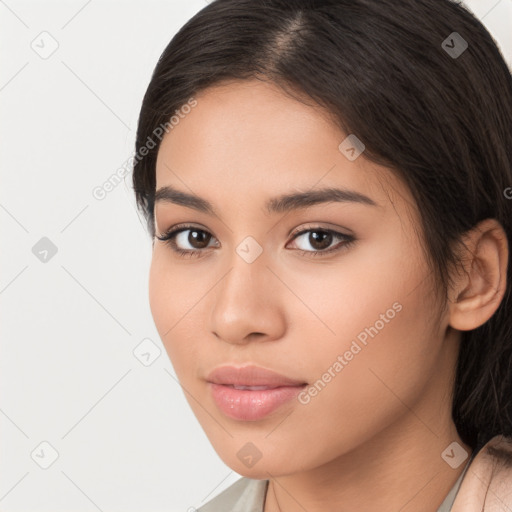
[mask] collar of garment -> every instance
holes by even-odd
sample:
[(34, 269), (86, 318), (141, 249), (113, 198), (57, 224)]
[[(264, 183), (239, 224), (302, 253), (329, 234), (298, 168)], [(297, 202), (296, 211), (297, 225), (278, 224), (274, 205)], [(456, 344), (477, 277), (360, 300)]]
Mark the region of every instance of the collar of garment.
[[(496, 512), (512, 511), (512, 438), (498, 435), (492, 438), (482, 446), (475, 449), (458, 479), (436, 512), (479, 512), (483, 511)], [(208, 503), (198, 509), (198, 512), (263, 512), (264, 504), (269, 481), (241, 478)]]

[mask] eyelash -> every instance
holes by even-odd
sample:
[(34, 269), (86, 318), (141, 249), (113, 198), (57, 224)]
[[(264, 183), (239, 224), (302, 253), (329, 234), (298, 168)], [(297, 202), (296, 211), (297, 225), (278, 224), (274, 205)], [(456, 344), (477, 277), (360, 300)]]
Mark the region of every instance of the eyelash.
[[(330, 249), (324, 250), (310, 251), (299, 249), (293, 249), (304, 255), (315, 257), (340, 251), (345, 249), (352, 245), (357, 240), (353, 236), (344, 234), (330, 229), (318, 227), (312, 227), (291, 234), (293, 235), (292, 241), (305, 233), (312, 232), (317, 232), (328, 233), (339, 239), (342, 239), (344, 243), (339, 244)], [(161, 236), (155, 237), (164, 242), (176, 253), (181, 257), (201, 257), (205, 249), (185, 250), (178, 248), (174, 239), (181, 232), (189, 230), (193, 230), (210, 234), (209, 232), (192, 225), (184, 224), (170, 229)]]

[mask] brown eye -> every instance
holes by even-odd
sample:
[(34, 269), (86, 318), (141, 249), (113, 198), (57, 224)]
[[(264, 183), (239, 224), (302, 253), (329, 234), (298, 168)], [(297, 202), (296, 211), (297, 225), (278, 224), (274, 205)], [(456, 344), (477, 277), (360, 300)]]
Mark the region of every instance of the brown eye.
[[(329, 229), (315, 228), (311, 228), (300, 232), (295, 235), (292, 241), (298, 243), (295, 241), (302, 239), (302, 247), (300, 247), (300, 243), (298, 249), (301, 253), (313, 256), (319, 256), (340, 250), (347, 247), (355, 241), (355, 237), (337, 232)], [(336, 246), (330, 247), (334, 240), (342, 240)], [(308, 246), (312, 249), (307, 248), (303, 248)]]
[[(172, 228), (161, 236), (155, 236), (160, 240), (170, 246), (172, 250), (181, 256), (186, 257), (199, 257), (205, 254), (208, 247), (219, 246), (218, 242), (210, 245), (210, 242), (215, 239), (212, 234), (207, 231), (191, 225), (182, 225)], [(304, 238), (305, 243), (312, 249), (303, 249), (299, 247), (297, 250), (301, 253), (310, 256), (321, 256), (336, 252), (349, 247), (356, 240), (354, 236), (350, 235), (346, 235), (333, 230), (320, 228), (312, 228), (296, 233), (291, 242)], [(335, 240), (341, 240), (337, 245), (331, 246)], [(304, 235), (308, 234), (307, 239)]]
[(194, 248), (198, 249), (202, 249), (208, 246), (209, 240), (211, 239), (211, 235), (204, 231), (197, 229), (188, 229), (183, 232), (189, 231), (189, 235), (186, 238), (188, 243), (190, 243)]
[(181, 255), (185, 256), (199, 256), (208, 246), (213, 237), (210, 233), (194, 226), (183, 225), (173, 228), (172, 228), (161, 236), (157, 236), (158, 239), (164, 242), (171, 247), (172, 250)]
[(330, 232), (315, 231), (311, 231), (309, 235), (308, 241), (314, 249), (323, 250), (329, 247), (332, 242), (333, 236)]

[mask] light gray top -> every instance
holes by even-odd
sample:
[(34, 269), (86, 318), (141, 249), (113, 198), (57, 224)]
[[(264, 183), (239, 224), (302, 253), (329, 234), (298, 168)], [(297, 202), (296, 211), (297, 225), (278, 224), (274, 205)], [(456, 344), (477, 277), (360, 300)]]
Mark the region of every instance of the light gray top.
[[(256, 480), (243, 477), (237, 481), (199, 509), (198, 512), (263, 512), (266, 493), (269, 481), (267, 480)], [(452, 506), (464, 476), (469, 465), (475, 454), (476, 450), (469, 459), (463, 471), (436, 512), (450, 512)]]

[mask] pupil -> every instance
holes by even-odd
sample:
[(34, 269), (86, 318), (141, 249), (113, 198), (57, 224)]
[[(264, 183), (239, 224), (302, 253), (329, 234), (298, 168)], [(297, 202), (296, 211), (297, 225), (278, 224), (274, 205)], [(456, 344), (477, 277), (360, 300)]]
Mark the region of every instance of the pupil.
[[(327, 232), (312, 232), (310, 235), (310, 242), (312, 246), (317, 249), (324, 249), (328, 247), (331, 243), (332, 234)], [(320, 239), (320, 246), (318, 246), (318, 242)]]
[[(195, 246), (195, 243), (199, 242), (199, 247), (196, 248), (203, 248), (207, 246), (209, 241), (208, 235), (206, 232), (197, 230), (191, 230), (189, 236), (189, 243), (191, 243), (191, 245)], [(206, 243), (205, 241), (204, 239), (206, 239)], [(203, 244), (205, 245), (200, 245)]]

